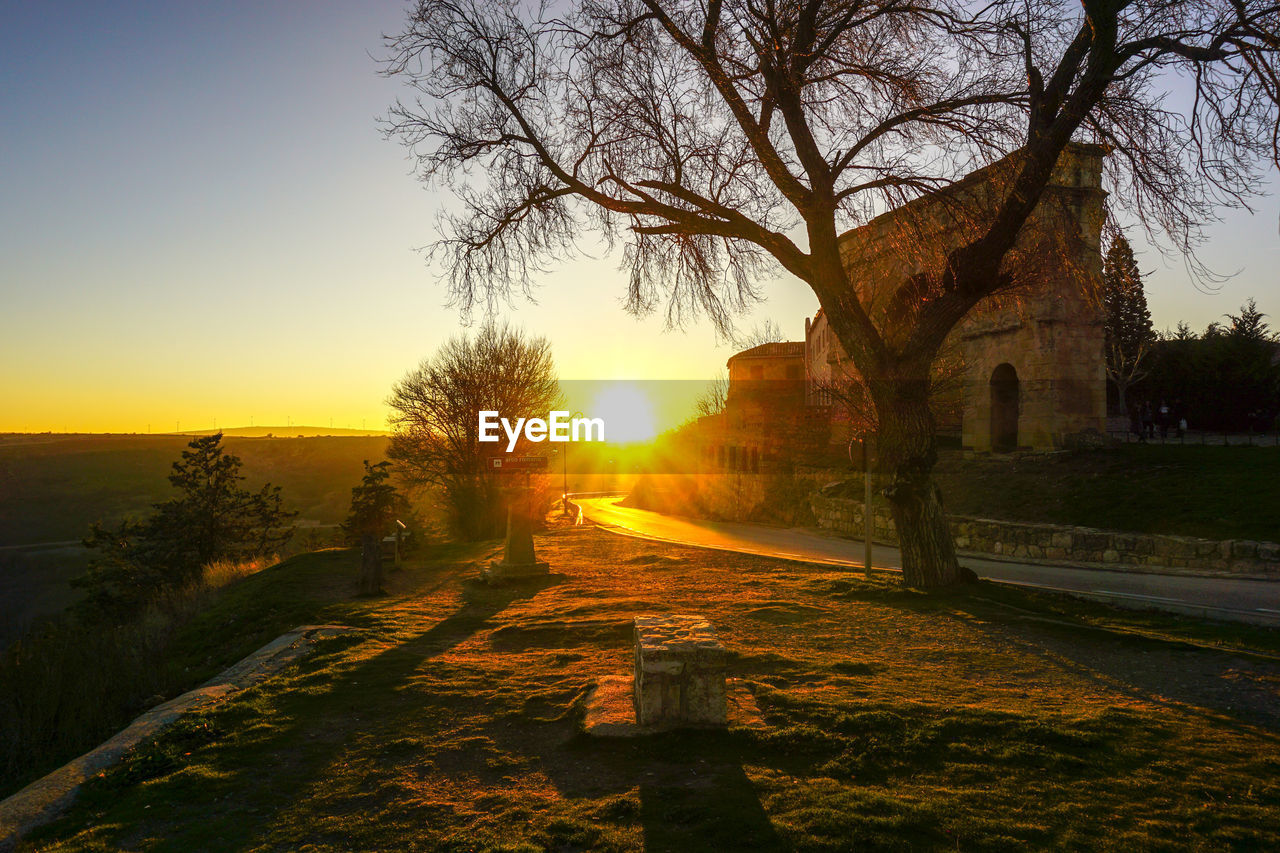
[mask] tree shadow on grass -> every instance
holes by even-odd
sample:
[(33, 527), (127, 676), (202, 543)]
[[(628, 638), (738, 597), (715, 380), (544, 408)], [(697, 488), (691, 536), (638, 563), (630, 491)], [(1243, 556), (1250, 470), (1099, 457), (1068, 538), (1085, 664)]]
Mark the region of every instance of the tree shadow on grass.
[(996, 628), (981, 624), (971, 626), (994, 640), (1009, 644), (1066, 672), (1121, 695), (1198, 718), (1207, 723), (1242, 731), (1275, 742), (1280, 742), (1280, 706), (1277, 702), (1280, 665), (1249, 660), (1226, 651), (1204, 650), (1173, 643), (1088, 631), (1074, 631), (1065, 626), (1023, 622)]
[(574, 732), (555, 748), (539, 750), (537, 764), (565, 798), (595, 799), (625, 796), (639, 789), (639, 816), (646, 851), (735, 850), (779, 851), (790, 849), (774, 828), (744, 767), (754, 749), (732, 732), (688, 730), (622, 740), (604, 740)]
[[(112, 814), (112, 842), (128, 847), (149, 839), (164, 838), (163, 849), (241, 850), (261, 840), (278, 818), (296, 804), (344, 751), (389, 720), (407, 719), (424, 712), (421, 696), (403, 689), (424, 664), (468, 640), (505, 608), (564, 581), (564, 576), (552, 575), (492, 589), (476, 581), (464, 581), (461, 607), (419, 635), (338, 671), (329, 654), (303, 661), (293, 682), (276, 692), (270, 682), (245, 693), (241, 701), (204, 716), (222, 737), (197, 756), (207, 770), (195, 779), (170, 762), (157, 762), (155, 779), (138, 772), (148, 764), (147, 752), (173, 752), (163, 733), (157, 746), (144, 747), (131, 766), (127, 764), (88, 785), (82, 796), (84, 806), (67, 820), (102, 815), (126, 789), (132, 789), (122, 812)], [(65, 837), (88, 826), (67, 826), (64, 820), (40, 831), (32, 838)]]
[(780, 851), (790, 849), (777, 834), (759, 799), (758, 794), (741, 765), (731, 763), (711, 769), (710, 777), (697, 783), (665, 784), (646, 783), (640, 785), (641, 808), (640, 813), (646, 851), (736, 850)]
[[(1216, 725), (1226, 725), (1274, 740), (1276, 735), (1256, 731), (1256, 726), (1280, 733), (1280, 664), (1245, 654), (1233, 654), (1231, 648), (1213, 649), (1181, 642), (1175, 637), (1146, 636), (1089, 624), (1070, 615), (1049, 610), (1037, 612), (1034, 598), (1009, 604), (999, 599), (1011, 596), (1008, 590), (993, 590), (987, 585), (929, 593), (906, 589), (840, 590), (835, 595), (845, 600), (860, 600), (953, 619), (997, 644), (1009, 646), (1120, 695), (1196, 716)], [(1065, 607), (1088, 607), (1085, 603), (1069, 602)]]

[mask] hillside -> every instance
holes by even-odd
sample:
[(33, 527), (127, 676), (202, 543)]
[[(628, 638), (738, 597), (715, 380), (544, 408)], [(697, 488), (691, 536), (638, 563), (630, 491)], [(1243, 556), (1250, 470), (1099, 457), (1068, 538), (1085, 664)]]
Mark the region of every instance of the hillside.
[[(12, 435), (0, 437), (0, 547), (80, 539), (94, 520), (112, 524), (126, 517), (145, 515), (152, 504), (170, 497), (168, 472), (191, 439), (176, 435)], [(342, 436), (295, 438), (255, 438), (227, 436), (223, 447), (242, 458), (247, 487), (257, 488), (268, 482), (281, 486), (287, 504), (300, 511), (299, 520), (323, 524), (338, 523), (349, 509), (350, 489), (360, 481), (363, 461), (384, 458), (387, 439), (381, 436)]]
[(293, 426), (257, 426), (187, 431), (183, 431), (177, 434), (186, 436), (207, 435), (221, 431), (225, 436), (252, 437), (271, 437), (282, 438), (328, 436), (342, 437), (361, 436), (388, 436), (388, 432), (384, 430), (373, 430), (291, 425)]
[(959, 453), (942, 454), (936, 473), (949, 512), (953, 514), (1029, 522), (1069, 524), (1115, 530), (1227, 539), (1280, 540), (1280, 447), (1215, 447), (1132, 444), (1098, 451), (963, 458)]

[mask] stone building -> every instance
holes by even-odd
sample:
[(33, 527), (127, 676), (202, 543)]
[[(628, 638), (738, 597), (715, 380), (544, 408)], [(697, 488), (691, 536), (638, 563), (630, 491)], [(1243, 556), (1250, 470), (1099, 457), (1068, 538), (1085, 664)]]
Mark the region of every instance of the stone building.
[(698, 420), (698, 433), (702, 456), (700, 471), (707, 472), (770, 473), (787, 468), (795, 460), (821, 450), (827, 442), (827, 413), (806, 405), (805, 343), (797, 341), (768, 343), (737, 353), (727, 361), (728, 381), (724, 411)]
[[(981, 301), (950, 334), (946, 347), (948, 358), (959, 359), (952, 387), (941, 394), (939, 429), (958, 428), (964, 448), (982, 451), (1045, 450), (1063, 447), (1083, 433), (1104, 433), (1106, 416), (1101, 237), (1105, 193), (1101, 188), (1103, 147), (1074, 143), (1063, 153), (1040, 203), (1027, 222), (1008, 263), (1018, 285), (1006, 295)], [(970, 235), (999, 199), (1001, 185), (1013, 172), (1007, 158), (972, 174), (943, 193), (913, 201), (841, 236), (841, 251), (862, 301), (881, 330), (891, 326), (891, 293), (871, 290), (878, 283), (900, 283), (935, 264)], [(853, 367), (820, 311), (807, 325), (804, 346), (808, 404), (830, 403), (824, 398), (823, 385), (851, 372)], [(959, 416), (950, 425), (947, 410)]]

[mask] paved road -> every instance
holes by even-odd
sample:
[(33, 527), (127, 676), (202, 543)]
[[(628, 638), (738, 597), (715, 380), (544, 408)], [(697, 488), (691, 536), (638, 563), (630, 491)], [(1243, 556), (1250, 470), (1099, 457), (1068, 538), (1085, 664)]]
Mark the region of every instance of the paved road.
[[(965, 556), (960, 561), (983, 578), (1005, 583), (1042, 588), (1106, 600), (1118, 604), (1280, 626), (1280, 582), (1147, 574), (1135, 572), (1110, 571), (1058, 565), (1030, 564)], [(694, 520), (618, 506), (619, 497), (583, 497), (574, 498), (589, 520), (618, 532), (687, 545), (862, 568), (863, 543), (800, 529), (787, 529), (748, 524)], [(901, 571), (900, 554), (896, 548), (878, 545), (873, 548), (873, 566), (882, 571)]]

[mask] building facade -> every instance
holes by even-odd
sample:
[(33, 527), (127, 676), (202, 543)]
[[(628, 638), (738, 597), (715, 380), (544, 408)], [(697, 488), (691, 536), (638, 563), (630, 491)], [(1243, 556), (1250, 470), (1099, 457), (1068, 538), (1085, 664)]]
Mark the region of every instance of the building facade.
[[(1074, 143), (1064, 152), (1041, 201), (1029, 219), (1009, 260), (1016, 286), (1003, 295), (982, 300), (949, 335), (942, 360), (949, 363), (950, 374), (940, 385), (938, 413), (940, 431), (957, 430), (966, 449), (1001, 452), (1019, 449), (1046, 450), (1064, 447), (1083, 434), (1105, 434), (1106, 400), (1101, 234), (1105, 193), (1101, 188), (1103, 147)], [(902, 282), (927, 269), (968, 238), (1001, 196), (1002, 183), (1013, 173), (1011, 162), (1006, 159), (976, 172), (943, 193), (913, 201), (841, 236), (842, 255), (863, 303), (880, 329), (892, 328), (895, 297), (884, 284)], [(821, 311), (806, 323), (805, 362), (809, 404), (831, 403), (825, 388), (843, 377), (856, 379), (856, 373)]]
[(787, 469), (799, 458), (805, 458), (825, 448), (829, 427), (826, 411), (806, 404), (806, 362), (804, 342), (778, 342), (763, 344), (736, 354), (727, 361), (728, 381), (723, 411), (699, 419), (698, 432), (701, 457), (700, 470), (705, 472), (774, 473)]

